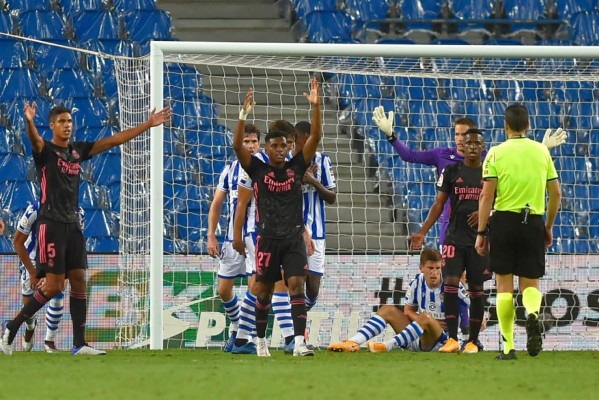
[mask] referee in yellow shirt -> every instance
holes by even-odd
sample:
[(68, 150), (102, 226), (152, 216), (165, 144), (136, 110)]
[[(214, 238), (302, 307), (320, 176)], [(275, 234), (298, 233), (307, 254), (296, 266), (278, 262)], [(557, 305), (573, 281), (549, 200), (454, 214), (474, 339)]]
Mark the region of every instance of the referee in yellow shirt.
[[(545, 273), (545, 248), (550, 246), (553, 239), (552, 230), (559, 207), (561, 196), (557, 173), (547, 147), (526, 137), (526, 132), (530, 127), (528, 111), (523, 105), (513, 104), (506, 108), (506, 142), (491, 148), (485, 159), (483, 167), (483, 188), (479, 199), (478, 228), (475, 248), (482, 256), (490, 248), (490, 265), (496, 275), (497, 295), (496, 306), (500, 329), (504, 339), (504, 351), (496, 359), (509, 360), (517, 358), (514, 348), (514, 327), (515, 311), (513, 301), (514, 282), (513, 275), (519, 276), (519, 288), (522, 293), (524, 306), (528, 314), (526, 325), (528, 355), (535, 356), (543, 349), (538, 317), (543, 296), (538, 288), (539, 280)], [(488, 229), (488, 221), (494, 199), (496, 211), (491, 222), (491, 230)], [(544, 222), (546, 189), (549, 195), (546, 220)]]

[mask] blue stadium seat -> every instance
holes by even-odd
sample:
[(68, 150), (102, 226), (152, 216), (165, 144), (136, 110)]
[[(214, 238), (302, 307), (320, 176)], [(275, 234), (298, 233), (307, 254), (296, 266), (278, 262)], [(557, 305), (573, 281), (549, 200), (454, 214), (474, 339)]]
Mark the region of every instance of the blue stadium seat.
[(333, 43), (351, 39), (352, 35), (352, 21), (350, 16), (343, 12), (339, 11), (315, 11), (306, 14), (305, 19), (308, 41), (314, 43)]
[[(32, 149), (31, 144), (28, 138), (24, 138), (19, 141), (19, 143), (23, 146), (23, 150), (22, 154), (24, 154), (28, 157), (32, 155)], [(53, 135), (53, 134), (50, 128), (46, 127), (38, 127), (38, 133), (46, 140), (51, 140)]]
[(371, 0), (367, 1), (359, 0), (345, 0), (345, 6), (348, 14), (356, 21), (365, 21), (386, 18), (389, 11), (390, 6), (395, 3), (395, 0)]
[(599, 44), (599, 11), (594, 11), (592, 12), (579, 12), (573, 16), (570, 22), (572, 30), (572, 40), (575, 44), (582, 45), (595, 45)]
[(595, 102), (590, 103), (573, 103), (569, 109), (569, 127), (572, 128), (583, 129), (588, 131), (592, 129), (599, 129), (599, 105)]
[(201, 176), (201, 180), (203, 184), (210, 187), (216, 185), (220, 174), (226, 165), (226, 161), (222, 159), (211, 158), (207, 157), (201, 157), (199, 160), (199, 167)]
[(80, 127), (93, 128), (100, 128), (106, 126), (109, 120), (109, 114), (106, 107), (106, 103), (99, 99), (94, 97), (83, 97), (70, 99), (64, 104), (72, 110), (72, 114), (74, 127), (76, 130)]
[[(13, 20), (10, 13), (6, 11), (0, 10), (0, 31), (13, 34), (18, 33), (14, 31), (16, 24), (14, 24)], [(0, 35), (0, 40), (8, 40), (13, 41), (14, 39), (8, 36)]]
[(309, 13), (316, 11), (337, 11), (337, 0), (292, 0), (296, 15), (296, 19), (302, 19)]
[(120, 213), (120, 201), (121, 181), (119, 180), (117, 181), (113, 181), (108, 187), (108, 195), (111, 205), (111, 210), (116, 213)]
[(163, 194), (164, 210), (172, 210), (176, 212), (181, 212), (187, 209), (186, 201), (187, 195), (187, 184), (183, 183), (177, 183), (165, 182), (163, 189)]
[(424, 20), (430, 20), (439, 18), (443, 1), (439, 0), (399, 0), (399, 7), (401, 18), (406, 25), (406, 30), (409, 31), (417, 30), (432, 31), (432, 24), (419, 22), (415, 23), (408, 21), (411, 20), (417, 19)]
[(180, 128), (186, 131), (196, 130), (203, 126), (207, 127), (217, 125), (218, 113), (218, 105), (209, 97), (203, 95), (193, 99), (171, 99), (169, 105), (173, 110), (172, 125)]
[(539, 100), (541, 101), (522, 102), (522, 104), (526, 106), (529, 111), (531, 126), (531, 130), (543, 130), (542, 135), (547, 128), (557, 129), (556, 128), (563, 125), (562, 118), (562, 109), (561, 104), (554, 102)]
[(164, 98), (197, 98), (201, 92), (203, 84), (203, 80), (202, 75), (196, 68), (180, 64), (167, 64), (165, 69), (164, 82)]
[(119, 11), (128, 11), (145, 10), (147, 11), (156, 10), (156, 0), (112, 0), (115, 9)]
[(486, 94), (483, 90), (479, 81), (472, 79), (451, 79), (449, 83), (449, 89), (450, 97), (455, 100), (461, 102), (468, 100), (473, 101), (482, 99), (486, 98)]
[(4, 70), (0, 70), (0, 81), (4, 83), (0, 89), (0, 102), (7, 102), (20, 97), (35, 98), (39, 97), (41, 82), (37, 74), (33, 71), (29, 69), (8, 69)]
[(353, 102), (352, 109), (352, 117), (353, 123), (359, 127), (366, 128), (372, 126), (376, 126), (372, 120), (372, 113), (376, 107), (383, 106), (387, 112), (394, 109), (392, 100), (388, 99), (365, 99), (363, 98)]
[(596, 7), (597, 3), (596, 0), (553, 0), (556, 8), (557, 15), (558, 17), (566, 20), (573, 16), (574, 14), (585, 11), (593, 11)]
[(1, 236), (0, 237), (0, 254), (14, 254), (15, 250), (14, 249), (13, 242), (7, 237), (3, 235)]
[(63, 14), (69, 16), (81, 11), (100, 11), (105, 10), (107, 5), (105, 0), (71, 0), (67, 1), (62, 1), (61, 3)]
[(75, 128), (75, 139), (78, 141), (96, 141), (103, 138), (111, 136), (114, 134), (113, 128), (107, 126), (99, 127), (89, 128), (84, 125)]
[(186, 188), (185, 206), (185, 210), (192, 212), (203, 214), (207, 215), (209, 211), (210, 205), (213, 197), (212, 190), (208, 188), (197, 185), (187, 185)]
[(89, 209), (104, 208), (101, 203), (99, 191), (98, 187), (92, 182), (83, 179), (80, 181), (79, 194), (79, 205), (85, 209)]
[(63, 100), (71, 98), (92, 97), (94, 92), (93, 82), (91, 76), (86, 71), (77, 69), (57, 69), (50, 74), (48, 78), (48, 94), (55, 99), (59, 99)]
[(110, 213), (101, 209), (85, 209), (86, 216), (85, 218), (84, 237), (111, 237), (114, 229), (114, 222)]
[[(494, 11), (493, 7), (494, 7), (495, 0), (453, 0), (451, 3), (452, 11), (456, 18), (464, 21), (471, 20), (485, 20), (493, 17)], [(462, 32), (469, 31), (475, 31), (488, 32), (483, 23), (479, 21), (471, 24), (458, 24), (458, 31)]]
[[(10, 126), (21, 129), (20, 128), (25, 126), (25, 121), (23, 112), (24, 106), (27, 101), (31, 104), (35, 101), (37, 109), (34, 121), (36, 127), (41, 128), (48, 127), (49, 123), (48, 116), (51, 109), (54, 105), (51, 101), (42, 97), (36, 98), (17, 98), (6, 104), (5, 115), (8, 119)], [(28, 137), (24, 137), (24, 141), (28, 141)]]
[(18, 10), (22, 11), (43, 10), (47, 11), (53, 8), (53, 0), (5, 0), (8, 6), (9, 10), (13, 11)]
[(20, 42), (12, 40), (0, 40), (0, 69), (14, 69), (21, 68), (28, 58), (26, 50), (24, 45)]
[(38, 190), (34, 184), (30, 181), (17, 181), (7, 182), (3, 186), (0, 192), (0, 204), (2, 208), (7, 209), (17, 215), (17, 211), (25, 209), (30, 204), (34, 202), (37, 197)]
[(178, 213), (176, 216), (176, 226), (178, 233), (178, 238), (189, 242), (193, 242), (197, 243), (204, 239), (205, 241), (208, 227), (208, 219), (207, 215), (202, 215), (195, 213)]
[[(57, 69), (75, 69), (79, 68), (79, 53), (75, 51), (55, 46), (32, 42), (30, 45), (32, 49), (34, 59), (37, 69), (43, 76), (47, 76), (53, 71)], [(52, 43), (67, 46), (75, 46), (75, 44), (66, 40), (53, 40)]]
[(119, 29), (119, 22), (117, 14), (113, 12), (99, 10), (101, 11), (81, 11), (70, 16), (71, 17), (76, 36), (79, 41), (100, 40), (113, 39), (113, 40), (121, 38), (121, 35)]
[(86, 247), (88, 253), (119, 253), (119, 242), (118, 238), (114, 237), (88, 237), (86, 240)]
[(102, 153), (96, 156), (91, 159), (92, 166), (91, 169), (96, 183), (100, 185), (107, 186), (113, 183), (121, 180), (121, 162), (120, 155), (115, 153)]
[(125, 27), (129, 35), (129, 39), (137, 42), (141, 42), (152, 39), (153, 40), (161, 40), (169, 38), (171, 35), (171, 29), (172, 27), (170, 15), (166, 12), (161, 10), (155, 10), (153, 11), (136, 11), (123, 14), (123, 19)]
[[(545, 0), (502, 0), (505, 12), (507, 18), (513, 20), (530, 20), (542, 22), (545, 17)], [(512, 32), (527, 30), (526, 31), (536, 32), (537, 24), (512, 24), (511, 27)]]
[(163, 178), (164, 182), (173, 183), (189, 183), (192, 179), (190, 175), (188, 175), (188, 170), (185, 158), (178, 156), (164, 156), (164, 163)]
[(27, 175), (29, 167), (25, 157), (19, 154), (12, 153), (8, 153), (0, 158), (0, 176), (3, 181), (23, 181), (27, 179)]
[(44, 40), (63, 40), (68, 38), (65, 35), (66, 27), (66, 23), (58, 12), (52, 11), (35, 10), (33, 11), (20, 12), (20, 24), (24, 36)]
[(433, 78), (407, 77), (398, 77), (396, 80), (396, 84), (395, 93), (397, 97), (404, 98), (411, 100), (432, 100), (437, 98), (438, 81)]

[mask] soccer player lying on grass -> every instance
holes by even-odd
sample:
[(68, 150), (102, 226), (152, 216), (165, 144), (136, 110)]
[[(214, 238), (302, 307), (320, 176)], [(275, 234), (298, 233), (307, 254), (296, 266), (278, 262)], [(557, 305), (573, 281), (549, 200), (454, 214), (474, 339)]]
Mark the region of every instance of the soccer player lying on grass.
[[(377, 312), (354, 336), (343, 342), (329, 345), (328, 350), (338, 352), (358, 352), (361, 345), (374, 337), (383, 333), (387, 324), (391, 325), (396, 334), (391, 340), (382, 343), (368, 342), (368, 349), (372, 352), (384, 352), (399, 348), (408, 349), (412, 351), (436, 351), (443, 346), (447, 339), (443, 301), (444, 287), (441, 273), (442, 267), (442, 258), (440, 253), (433, 249), (424, 249), (420, 256), (420, 272), (410, 284), (406, 293), (403, 313), (396, 305), (384, 305)], [(464, 288), (460, 283), (459, 290), (459, 298), (461, 305), (468, 308), (469, 302)]]
[(294, 331), (294, 356), (313, 356), (314, 352), (306, 346), (304, 337), (307, 315), (304, 292), (307, 270), (307, 261), (306, 248), (303, 238), (304, 228), (302, 206), (302, 179), (316, 151), (322, 132), (320, 109), (319, 86), (317, 79), (312, 79), (310, 93), (305, 95), (313, 108), (312, 125), (311, 134), (302, 151), (288, 161), (284, 158), (287, 153), (285, 132), (272, 131), (267, 134), (265, 140), (265, 149), (270, 161), (269, 165), (250, 154), (243, 146), (243, 132), (247, 116), (253, 107), (253, 89), (248, 91), (240, 114), (233, 141), (233, 146), (240, 164), (247, 172), (253, 183), (257, 209), (256, 217), (258, 236), (256, 243), (256, 314), (257, 356), (269, 357), (270, 355), (265, 339), (268, 315), (275, 283), (284, 277), (290, 293)]

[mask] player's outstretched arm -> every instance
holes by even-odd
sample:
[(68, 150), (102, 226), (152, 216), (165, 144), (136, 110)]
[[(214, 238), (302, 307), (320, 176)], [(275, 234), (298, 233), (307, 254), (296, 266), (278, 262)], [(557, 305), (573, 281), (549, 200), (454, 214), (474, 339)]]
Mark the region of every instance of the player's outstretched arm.
[(243, 256), (245, 256), (245, 244), (243, 238), (243, 226), (246, 219), (248, 204), (249, 206), (254, 191), (240, 185), (238, 187), (238, 192), (237, 207), (235, 213), (233, 233), (233, 241), (232, 246), (237, 252)]
[(442, 213), (445, 204), (448, 198), (448, 194), (439, 190), (434, 203), (431, 208), (427, 217), (419, 231), (415, 233), (409, 237), (410, 245), (410, 250), (418, 250), (422, 248), (425, 236), (433, 225), (434, 225)]
[(563, 128), (558, 128), (554, 133), (551, 128), (547, 129), (543, 138), (542, 143), (550, 150), (555, 147), (558, 147), (565, 143), (567, 139), (567, 132), (562, 129)]
[(243, 141), (245, 124), (245, 120), (256, 104), (253, 99), (254, 89), (250, 88), (247, 93), (241, 110), (240, 110), (238, 123), (235, 129), (233, 141), (233, 148), (242, 167), (246, 170), (249, 166), (253, 155), (243, 146)]
[(223, 190), (215, 189), (214, 197), (209, 210), (208, 219), (207, 246), (207, 250), (209, 255), (214, 258), (219, 257), (220, 255), (219, 245), (215, 234), (218, 223), (221, 213), (222, 207), (226, 198), (226, 194)]
[(150, 115), (147, 121), (133, 128), (119, 132), (114, 135), (96, 141), (90, 152), (90, 155), (94, 155), (107, 150), (113, 147), (118, 146), (131, 140), (138, 136), (145, 131), (151, 128), (170, 121), (172, 114), (170, 107), (166, 107), (156, 113), (155, 107), (150, 113)]
[(25, 242), (29, 236), (18, 230), (17, 229), (13, 241), (15, 250), (20, 260), (28, 271), (30, 278), (30, 284), (33, 289), (37, 287), (38, 280), (35, 267), (30, 259), (29, 254), (25, 246)]
[(311, 86), (310, 93), (303, 93), (312, 106), (313, 110), (311, 122), (311, 129), (310, 134), (302, 150), (306, 164), (310, 164), (316, 152), (318, 144), (319, 144), (322, 137), (322, 129), (320, 105), (320, 101), (319, 84), (317, 79), (314, 76), (311, 81)]
[(397, 138), (393, 130), (394, 124), (394, 112), (390, 110), (386, 116), (384, 106), (379, 106), (374, 109), (372, 119), (380, 130), (384, 132), (392, 146), (403, 161), (429, 165), (437, 165), (438, 157), (438, 150), (434, 149), (422, 151), (412, 150)]
[(26, 129), (28, 137), (32, 146), (33, 153), (39, 153), (43, 150), (44, 144), (44, 140), (40, 135), (34, 123), (34, 119), (36, 114), (37, 106), (34, 101), (30, 106), (29, 102), (25, 102), (24, 111), (26, 122)]

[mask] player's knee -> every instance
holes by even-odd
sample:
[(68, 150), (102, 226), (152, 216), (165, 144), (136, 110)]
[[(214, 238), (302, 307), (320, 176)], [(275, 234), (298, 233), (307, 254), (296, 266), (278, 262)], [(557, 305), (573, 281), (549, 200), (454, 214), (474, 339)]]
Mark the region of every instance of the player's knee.
[(447, 285), (455, 286), (459, 286), (460, 281), (460, 277), (452, 276), (445, 276), (444, 279), (444, 284)]
[(391, 316), (399, 311), (399, 309), (393, 305), (384, 305), (379, 308), (379, 309), (376, 314), (383, 318), (383, 319), (387, 321)]
[(302, 278), (304, 277), (297, 277), (296, 276), (288, 278), (287, 282), (287, 286), (289, 290), (289, 294), (292, 295), (297, 295), (302, 294), (304, 293), (304, 289), (305, 279)]
[(426, 329), (431, 321), (432, 317), (427, 313), (422, 313), (420, 314), (419, 314), (415, 321), (420, 325), (422, 329)]

